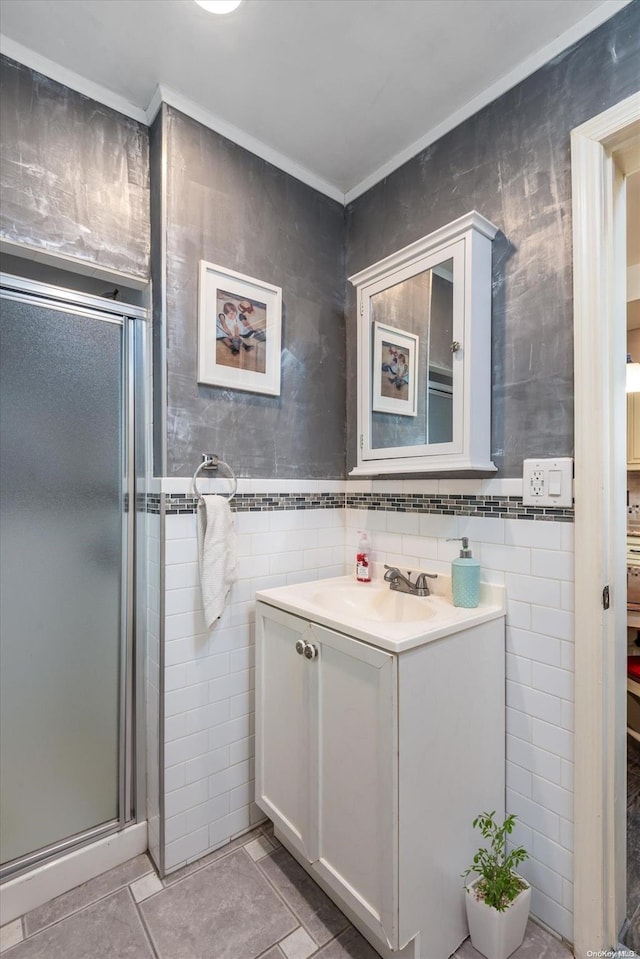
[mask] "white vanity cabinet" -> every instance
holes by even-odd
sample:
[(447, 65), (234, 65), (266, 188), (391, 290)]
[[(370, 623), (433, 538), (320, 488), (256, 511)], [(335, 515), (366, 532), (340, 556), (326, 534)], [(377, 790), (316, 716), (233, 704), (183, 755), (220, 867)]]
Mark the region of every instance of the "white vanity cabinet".
[(478, 844), (470, 823), (483, 810), (504, 811), (504, 618), (498, 618), (396, 654), (261, 601), (256, 605), (256, 802), (274, 823), (276, 835), (385, 958), (446, 959), (467, 935), (461, 873), (470, 862)]

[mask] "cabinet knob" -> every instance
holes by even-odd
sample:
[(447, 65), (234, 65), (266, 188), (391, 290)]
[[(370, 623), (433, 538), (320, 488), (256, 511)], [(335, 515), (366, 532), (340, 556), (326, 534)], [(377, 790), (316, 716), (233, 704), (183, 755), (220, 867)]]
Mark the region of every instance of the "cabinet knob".
[(305, 643), (304, 654), (307, 659), (313, 659), (317, 657), (318, 653), (317, 647), (311, 643)]
[(295, 647), (296, 651), (299, 655), (303, 655), (305, 651), (306, 643), (302, 640), (298, 640), (296, 643)]

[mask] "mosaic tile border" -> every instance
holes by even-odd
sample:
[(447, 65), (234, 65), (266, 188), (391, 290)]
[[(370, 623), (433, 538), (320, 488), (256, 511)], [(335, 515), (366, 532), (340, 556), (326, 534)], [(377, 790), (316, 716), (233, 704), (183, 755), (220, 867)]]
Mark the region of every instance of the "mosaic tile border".
[[(460, 494), (409, 494), (368, 492), (354, 493), (237, 493), (230, 504), (232, 512), (257, 512), (283, 510), (335, 509), (344, 508), (416, 513), (541, 521), (574, 522), (574, 508), (544, 508), (523, 506), (522, 497)], [(196, 511), (197, 498), (191, 494), (155, 493), (146, 496), (146, 509), (148, 513), (159, 514), (161, 509), (161, 496), (165, 496), (165, 513), (169, 515), (192, 514)]]
[(574, 522), (574, 508), (547, 508), (524, 506), (521, 496), (502, 496), (458, 494), (403, 494), (370, 492), (366, 493), (346, 494), (346, 508), (437, 514), (509, 519), (519, 519), (541, 521)]

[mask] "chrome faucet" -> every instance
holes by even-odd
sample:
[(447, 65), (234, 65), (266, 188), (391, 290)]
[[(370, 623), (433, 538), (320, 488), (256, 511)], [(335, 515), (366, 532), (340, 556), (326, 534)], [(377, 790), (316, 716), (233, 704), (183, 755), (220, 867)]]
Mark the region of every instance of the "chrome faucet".
[(437, 574), (422, 572), (417, 575), (415, 582), (411, 582), (411, 571), (407, 571), (407, 577), (398, 568), (389, 566), (385, 564), (385, 569), (384, 580), (390, 584), (390, 589), (422, 597), (427, 597), (430, 593), (427, 581), (428, 578), (437, 578)]

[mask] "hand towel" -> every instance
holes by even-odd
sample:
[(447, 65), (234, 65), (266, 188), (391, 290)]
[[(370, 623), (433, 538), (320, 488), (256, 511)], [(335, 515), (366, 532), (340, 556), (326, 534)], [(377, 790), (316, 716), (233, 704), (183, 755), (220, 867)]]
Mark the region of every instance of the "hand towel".
[(205, 495), (200, 497), (197, 508), (197, 527), (199, 568), (205, 619), (208, 628), (212, 627), (223, 611), (227, 594), (237, 577), (236, 540), (231, 510), (227, 498), (219, 495)]

